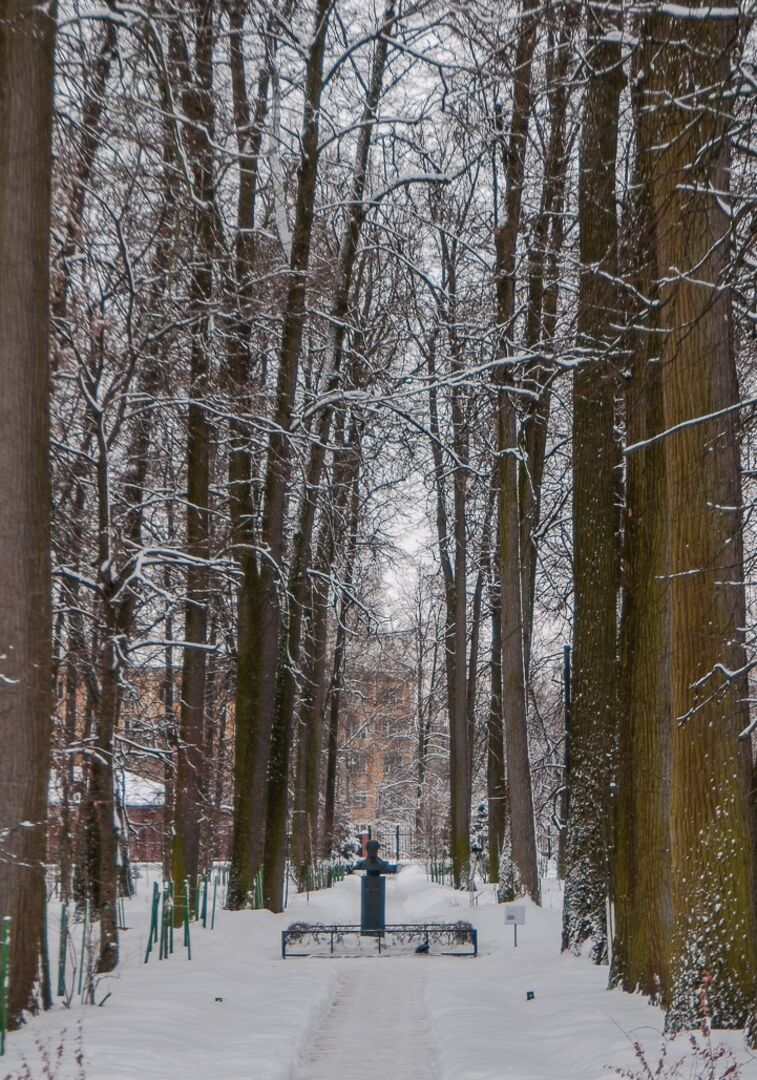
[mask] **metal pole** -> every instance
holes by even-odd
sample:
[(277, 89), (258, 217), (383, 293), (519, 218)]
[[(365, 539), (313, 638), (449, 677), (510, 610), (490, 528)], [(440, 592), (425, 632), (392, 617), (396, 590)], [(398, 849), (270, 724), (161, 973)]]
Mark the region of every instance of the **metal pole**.
[(0, 933), (0, 1056), (4, 1056), (6, 1035), (8, 1024), (9, 978), (10, 956), (10, 928), (11, 920), (10, 916), (5, 916), (2, 920), (2, 929)]

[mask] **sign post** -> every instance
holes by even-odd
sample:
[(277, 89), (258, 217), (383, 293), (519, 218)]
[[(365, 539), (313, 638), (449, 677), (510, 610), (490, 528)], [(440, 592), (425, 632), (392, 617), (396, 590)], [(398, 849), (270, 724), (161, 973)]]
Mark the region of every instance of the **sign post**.
[(513, 925), (514, 935), (514, 947), (517, 947), (517, 926), (525, 924), (525, 914), (526, 910), (524, 905), (510, 905), (505, 907), (505, 925)]

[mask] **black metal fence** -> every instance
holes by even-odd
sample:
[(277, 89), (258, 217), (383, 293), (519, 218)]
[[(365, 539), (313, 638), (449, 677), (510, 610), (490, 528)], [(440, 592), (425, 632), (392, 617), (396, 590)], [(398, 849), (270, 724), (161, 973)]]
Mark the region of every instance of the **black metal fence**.
[(359, 840), (366, 842), (373, 839), (378, 840), (381, 846), (381, 856), (387, 860), (402, 861), (412, 859), (417, 854), (414, 847), (415, 837), (414, 830), (411, 826), (398, 824), (390, 825), (360, 824), (355, 827), (355, 832)]

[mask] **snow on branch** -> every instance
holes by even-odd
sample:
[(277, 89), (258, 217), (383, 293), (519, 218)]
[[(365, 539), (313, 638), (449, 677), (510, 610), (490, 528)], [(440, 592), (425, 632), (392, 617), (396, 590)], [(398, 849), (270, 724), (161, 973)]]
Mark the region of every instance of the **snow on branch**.
[(624, 452), (626, 456), (655, 444), (683, 430), (713, 421), (742, 409), (757, 406), (757, 398), (749, 398), (717, 411), (679, 423), (647, 439), (636, 442), (625, 448)]

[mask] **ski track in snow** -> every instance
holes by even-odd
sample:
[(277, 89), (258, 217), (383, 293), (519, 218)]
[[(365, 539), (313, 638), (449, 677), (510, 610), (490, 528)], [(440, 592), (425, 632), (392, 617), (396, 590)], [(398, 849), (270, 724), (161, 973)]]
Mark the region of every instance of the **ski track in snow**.
[(345, 961), (350, 967), (340, 975), (333, 1004), (304, 1053), (295, 1080), (332, 1080), (360, 1075), (361, 1080), (384, 1080), (389, 1075), (395, 1080), (434, 1080), (435, 1075), (426, 1001), (426, 980), (417, 960), (387, 959)]

